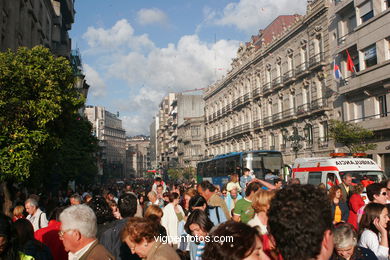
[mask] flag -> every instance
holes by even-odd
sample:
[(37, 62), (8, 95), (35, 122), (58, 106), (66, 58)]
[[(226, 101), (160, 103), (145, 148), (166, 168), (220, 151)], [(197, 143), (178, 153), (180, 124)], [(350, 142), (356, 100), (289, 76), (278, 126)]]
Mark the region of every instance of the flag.
[(334, 76), (336, 80), (339, 80), (343, 78), (341, 73), (340, 68), (336, 63), (335, 58), (333, 63), (334, 65)]
[(347, 70), (352, 72), (356, 72), (354, 64), (352, 59), (348, 51), (348, 49), (346, 50), (347, 54)]

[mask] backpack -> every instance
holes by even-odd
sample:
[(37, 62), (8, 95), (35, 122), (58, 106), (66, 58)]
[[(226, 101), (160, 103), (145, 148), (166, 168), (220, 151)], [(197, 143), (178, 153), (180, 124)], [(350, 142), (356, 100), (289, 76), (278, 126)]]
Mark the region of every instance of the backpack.
[(227, 219), (224, 212), (220, 206), (208, 206), (208, 211), (210, 220), (213, 222), (214, 226), (216, 226), (222, 223), (227, 221)]

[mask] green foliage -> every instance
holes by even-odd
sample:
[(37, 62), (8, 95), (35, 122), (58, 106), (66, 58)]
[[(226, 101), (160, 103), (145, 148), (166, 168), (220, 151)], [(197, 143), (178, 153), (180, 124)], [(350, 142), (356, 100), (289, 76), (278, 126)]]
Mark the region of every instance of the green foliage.
[(329, 129), (330, 135), (335, 141), (335, 142), (346, 146), (350, 153), (359, 152), (365, 152), (368, 150), (373, 150), (376, 148), (376, 144), (368, 143), (369, 139), (373, 138), (374, 134), (371, 130), (366, 129), (356, 124), (340, 121), (335, 120), (331, 120)]
[(180, 169), (174, 168), (169, 168), (167, 172), (170, 179), (173, 180), (178, 180), (182, 175), (182, 173)]
[(189, 168), (184, 168), (183, 171), (183, 177), (188, 180), (191, 180), (195, 178), (196, 176), (196, 172), (195, 168), (191, 167), (187, 167)]
[(90, 125), (78, 116), (77, 110), (83, 106), (85, 100), (74, 87), (74, 78), (71, 66), (65, 58), (58, 58), (53, 56), (48, 49), (39, 46), (31, 49), (21, 48), (16, 52), (8, 51), (0, 54), (0, 108), (1, 112), (0, 117), (0, 180), (10, 180), (21, 181), (26, 180), (31, 174), (36, 177), (41, 176), (37, 181), (47, 179), (47, 174), (57, 168), (71, 177), (81, 173), (82, 169), (86, 167), (81, 164), (91, 165), (91, 154), (96, 151), (97, 144), (90, 135)]

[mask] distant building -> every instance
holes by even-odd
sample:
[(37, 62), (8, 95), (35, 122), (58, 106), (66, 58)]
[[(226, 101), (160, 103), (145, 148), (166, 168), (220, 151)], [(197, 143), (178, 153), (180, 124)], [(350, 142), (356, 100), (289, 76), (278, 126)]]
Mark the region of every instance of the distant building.
[(158, 119), (157, 142), (157, 160), (159, 163), (159, 167), (170, 168), (177, 167), (181, 167), (179, 163), (178, 144), (178, 126), (182, 125), (188, 118), (201, 117), (204, 115), (204, 101), (201, 95), (186, 95), (179, 93), (169, 93), (162, 101), (159, 107)]
[(158, 168), (157, 155), (157, 133), (159, 120), (158, 116), (154, 118), (154, 119), (150, 126), (150, 155), (151, 169), (156, 169)]
[(7, 0), (1, 0), (0, 5), (0, 51), (4, 51), (8, 49), (15, 50), (22, 45), (30, 48), (39, 45), (49, 48), (55, 55), (59, 56), (70, 57), (71, 47), (71, 40), (68, 33), (74, 21), (75, 10), (74, 9), (74, 1), (70, 0), (31, 0), (27, 1)]
[(151, 169), (150, 152), (150, 137), (144, 136), (136, 136), (132, 137), (126, 137), (126, 177), (129, 177), (133, 175), (138, 178), (139, 177), (143, 177), (147, 170)]
[(126, 142), (125, 131), (122, 127), (122, 120), (119, 119), (118, 116), (104, 109), (104, 107), (94, 106), (86, 106), (85, 111), (85, 115), (92, 124), (93, 126), (93, 135), (96, 136), (99, 141), (99, 145), (101, 148), (101, 155), (99, 158), (99, 166), (101, 174), (106, 178), (123, 178), (125, 173), (126, 149)]

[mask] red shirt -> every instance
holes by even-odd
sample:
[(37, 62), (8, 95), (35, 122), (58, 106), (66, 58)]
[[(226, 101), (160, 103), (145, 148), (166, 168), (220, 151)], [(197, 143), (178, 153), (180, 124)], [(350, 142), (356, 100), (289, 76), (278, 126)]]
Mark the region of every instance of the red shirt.
[(61, 227), (61, 223), (55, 220), (50, 220), (47, 227), (39, 229), (34, 233), (35, 239), (43, 243), (49, 247), (51, 251), (54, 260), (67, 260), (68, 258), (68, 254), (65, 250), (62, 241), (60, 240), (58, 232), (59, 232)]

